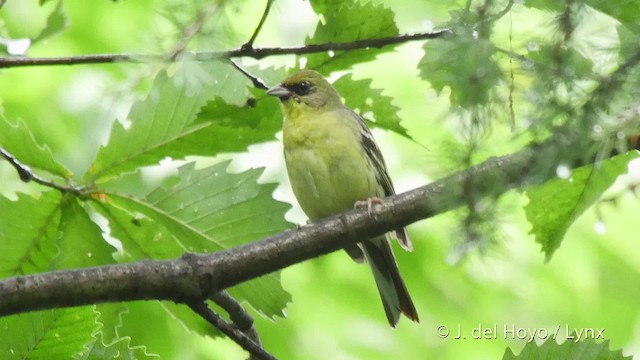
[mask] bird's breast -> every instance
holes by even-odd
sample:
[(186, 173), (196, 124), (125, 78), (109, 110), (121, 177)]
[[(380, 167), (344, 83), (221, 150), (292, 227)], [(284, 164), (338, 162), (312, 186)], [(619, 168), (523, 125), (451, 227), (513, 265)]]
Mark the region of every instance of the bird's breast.
[(305, 213), (313, 220), (352, 208), (355, 202), (374, 196), (382, 196), (380, 187), (377, 182), (372, 166), (361, 147), (358, 130), (353, 128), (340, 117), (340, 113), (329, 113), (306, 119), (286, 119), (283, 132), (285, 160), (289, 177), (294, 193)]

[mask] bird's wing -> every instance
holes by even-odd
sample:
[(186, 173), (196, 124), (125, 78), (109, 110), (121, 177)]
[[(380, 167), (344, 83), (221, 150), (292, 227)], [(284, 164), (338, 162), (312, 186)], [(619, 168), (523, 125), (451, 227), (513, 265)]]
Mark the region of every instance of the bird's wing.
[[(355, 111), (350, 110), (353, 117), (357, 120), (360, 132), (360, 140), (366, 155), (370, 161), (374, 168), (377, 181), (382, 186), (385, 196), (395, 195), (394, 186), (388, 173), (385, 161), (379, 148), (376, 143), (374, 138), (369, 128), (364, 120)], [(413, 246), (405, 227), (393, 231), (399, 243), (406, 251), (413, 251)]]

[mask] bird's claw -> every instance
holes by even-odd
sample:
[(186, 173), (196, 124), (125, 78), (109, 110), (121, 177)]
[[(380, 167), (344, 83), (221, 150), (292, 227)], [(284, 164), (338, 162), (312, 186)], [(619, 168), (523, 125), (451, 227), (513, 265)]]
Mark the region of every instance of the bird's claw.
[(380, 198), (376, 197), (371, 197), (364, 201), (356, 201), (354, 205), (354, 208), (361, 208), (365, 206), (367, 206), (367, 211), (369, 216), (371, 217), (372, 215), (372, 211), (373, 205), (381, 205), (383, 202)]

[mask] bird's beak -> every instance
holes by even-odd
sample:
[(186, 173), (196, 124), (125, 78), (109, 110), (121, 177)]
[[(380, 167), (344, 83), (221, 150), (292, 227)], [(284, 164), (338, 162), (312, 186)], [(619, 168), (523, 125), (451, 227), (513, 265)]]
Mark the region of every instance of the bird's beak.
[(292, 91), (281, 85), (277, 85), (267, 90), (267, 94), (273, 96), (275, 96), (281, 99), (286, 99), (290, 97), (293, 93)]

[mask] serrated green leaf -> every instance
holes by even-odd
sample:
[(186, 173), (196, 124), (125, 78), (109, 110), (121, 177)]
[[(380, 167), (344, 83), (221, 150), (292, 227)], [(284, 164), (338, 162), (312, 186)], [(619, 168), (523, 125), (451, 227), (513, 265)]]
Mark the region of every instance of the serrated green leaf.
[(585, 166), (573, 170), (569, 179), (555, 178), (539, 186), (531, 187), (526, 191), (530, 202), (525, 206), (525, 214), (532, 227), (530, 233), (534, 234), (537, 242), (542, 245), (542, 249), (548, 261), (559, 246), (566, 232), (574, 221), (604, 193), (613, 183), (619, 175), (624, 174), (627, 170), (627, 165), (630, 160), (637, 158), (639, 153), (634, 150), (600, 162), (594, 170), (593, 165)]
[[(112, 236), (121, 241), (124, 251), (121, 262), (129, 262), (144, 259), (171, 259), (187, 252), (186, 246), (177, 239), (160, 223), (138, 212), (133, 213), (126, 209), (119, 207), (117, 203), (111, 203), (109, 207), (100, 202), (97, 208), (109, 221)], [(204, 336), (222, 336), (221, 332), (191, 310), (182, 305), (165, 302), (160, 302), (163, 309), (175, 319), (179, 320), (185, 328)]]
[(96, 322), (100, 325), (99, 332), (101, 336), (100, 340), (104, 343), (111, 343), (118, 340), (120, 338), (119, 331), (122, 325), (122, 316), (126, 315), (129, 311), (127, 304), (123, 303), (106, 303), (102, 304), (94, 305), (94, 311), (96, 314)]
[(131, 338), (127, 336), (120, 336), (118, 332), (122, 324), (122, 315), (128, 313), (128, 309), (127, 304), (117, 303), (111, 304), (103, 304), (95, 306), (94, 310), (97, 315), (96, 321), (100, 328), (93, 333), (94, 341), (85, 345), (85, 350), (82, 355), (76, 357), (76, 359), (89, 360), (116, 359), (158, 359), (159, 355), (148, 354), (145, 346), (130, 346)]
[(65, 12), (62, 6), (63, 2), (62, 0), (59, 0), (56, 6), (49, 15), (45, 26), (38, 36), (33, 39), (33, 44), (51, 37), (64, 30), (68, 25), (68, 20)]
[(74, 197), (65, 197), (62, 202), (60, 223), (59, 230), (60, 235), (57, 241), (58, 255), (52, 260), (52, 269), (61, 269), (78, 268), (110, 264), (115, 262), (111, 254), (116, 250), (110, 245), (104, 241), (101, 230), (89, 217), (87, 213)]
[(148, 354), (145, 346), (130, 346), (131, 338), (127, 337), (123, 337), (118, 339), (114, 342), (105, 345), (102, 341), (98, 341), (92, 346), (88, 352), (77, 357), (77, 359), (88, 360), (119, 359), (126, 360), (151, 359), (159, 359), (159, 355)]
[(154, 165), (167, 156), (179, 158), (193, 154), (193, 147), (184, 147), (185, 143), (184, 139), (207, 127), (208, 123), (193, 124), (197, 115), (208, 100), (220, 95), (227, 103), (240, 104), (246, 102), (246, 89), (247, 79), (225, 62), (213, 61), (205, 64), (195, 64), (191, 62), (180, 63), (181, 68), (172, 78), (163, 72), (158, 75), (147, 98), (135, 104), (132, 108), (127, 119), (132, 124), (127, 130), (119, 121), (114, 124), (108, 145), (101, 148), (89, 172), (84, 177), (92, 181), (131, 171), (142, 166)]
[(576, 342), (568, 340), (561, 344), (557, 343), (551, 339), (546, 341), (540, 346), (533, 342), (528, 342), (518, 356), (514, 354), (511, 348), (507, 347), (503, 356), (502, 360), (542, 360), (553, 359), (598, 360), (629, 360), (633, 357), (627, 357), (623, 355), (622, 350), (611, 351), (609, 347), (609, 339), (597, 344), (594, 339), (589, 338), (585, 340)]
[(55, 245), (60, 219), (59, 203), (61, 198), (58, 191), (44, 192), (39, 198), (18, 193), (18, 199), (13, 201), (0, 196), (0, 248), (0, 279), (13, 276), (47, 271), (50, 267), (50, 262), (57, 252)]
[(92, 340), (91, 334), (99, 327), (95, 320), (95, 315), (90, 306), (65, 309), (33, 312), (0, 318), (0, 358), (8, 360), (18, 359), (67, 360), (72, 358), (84, 350), (83, 346)]
[(12, 154), (21, 163), (30, 167), (47, 171), (53, 174), (68, 178), (72, 176), (71, 172), (62, 165), (54, 160), (53, 156), (47, 145), (39, 145), (23, 120), (17, 120), (14, 125), (7, 119), (0, 114), (0, 146)]
[(217, 98), (207, 103), (198, 116), (197, 123), (204, 122), (209, 125), (176, 141), (175, 147), (192, 154), (212, 156), (224, 152), (231, 152), (244, 151), (249, 145), (275, 139), (275, 135), (282, 127), (282, 117), (276, 100), (263, 96), (251, 105), (246, 104), (242, 106), (231, 105), (225, 102), (221, 98)]
[(108, 221), (111, 233), (109, 234), (119, 240), (122, 244), (124, 252), (118, 262), (130, 262), (145, 259), (154, 259), (158, 260), (175, 258), (188, 251), (187, 248), (174, 238), (170, 232), (158, 222), (140, 213), (121, 206), (120, 202), (113, 202), (108, 205), (100, 202), (94, 204), (96, 208)]
[(425, 43), (424, 48), (425, 53), (418, 66), (422, 78), (430, 83), (435, 90), (441, 92), (447, 85), (451, 90), (450, 101), (452, 105), (468, 108), (479, 105), (487, 105), (492, 94), (495, 90), (503, 76), (501, 69), (492, 58), (495, 52), (495, 48), (489, 40), (478, 38), (471, 34), (457, 34), (457, 36), (446, 41), (429, 41)]
[[(306, 40), (305, 44), (316, 44), (330, 42), (349, 42), (360, 40), (393, 36), (398, 34), (398, 29), (395, 23), (393, 11), (380, 4), (353, 2), (331, 1), (314, 1), (314, 9), (321, 9), (325, 21), (319, 23), (313, 36)], [(389, 51), (390, 47), (386, 49), (364, 49), (349, 51), (339, 51), (332, 55), (323, 53), (306, 55), (306, 68), (314, 69), (327, 74), (333, 71), (351, 68), (355, 64), (373, 60), (378, 54)]]
[[(179, 169), (180, 182), (171, 188), (159, 188), (151, 193), (144, 199), (137, 199), (114, 194), (109, 195), (111, 204), (121, 209), (126, 209), (130, 214), (139, 213), (168, 229), (173, 236), (174, 245), (162, 245), (167, 257), (174, 257), (183, 253), (185, 249), (191, 252), (207, 252), (224, 250), (259, 239), (290, 228), (291, 224), (284, 220), (284, 214), (291, 206), (274, 200), (271, 194), (275, 188), (275, 184), (258, 184), (257, 180), (263, 170), (251, 170), (238, 174), (230, 174), (225, 171), (228, 161), (208, 168), (196, 170), (193, 163), (184, 166)], [(269, 316), (280, 315), (291, 297), (281, 288), (278, 274), (271, 274), (230, 289), (231, 294), (241, 300), (245, 300), (258, 310)], [(156, 256), (165, 256), (157, 253), (157, 249), (148, 249), (154, 243), (147, 241), (137, 241), (134, 236), (129, 236), (122, 240), (124, 250), (131, 254), (155, 252)], [(135, 233), (130, 217), (120, 215), (122, 222), (118, 223), (131, 234)], [(138, 231), (142, 233), (149, 222), (142, 220), (137, 223), (144, 227)], [(156, 228), (148, 231), (157, 235), (162, 232)], [(117, 219), (117, 215), (112, 212), (111, 219)], [(135, 241), (135, 245), (125, 241)]]
[(356, 110), (367, 122), (376, 127), (395, 132), (405, 137), (410, 138), (405, 128), (400, 125), (401, 120), (397, 113), (401, 110), (392, 103), (392, 98), (387, 96), (382, 95), (382, 89), (377, 89), (371, 88), (372, 79), (353, 80), (351, 75), (344, 75), (332, 84), (340, 94), (349, 94), (345, 99), (345, 104), (352, 109)]

